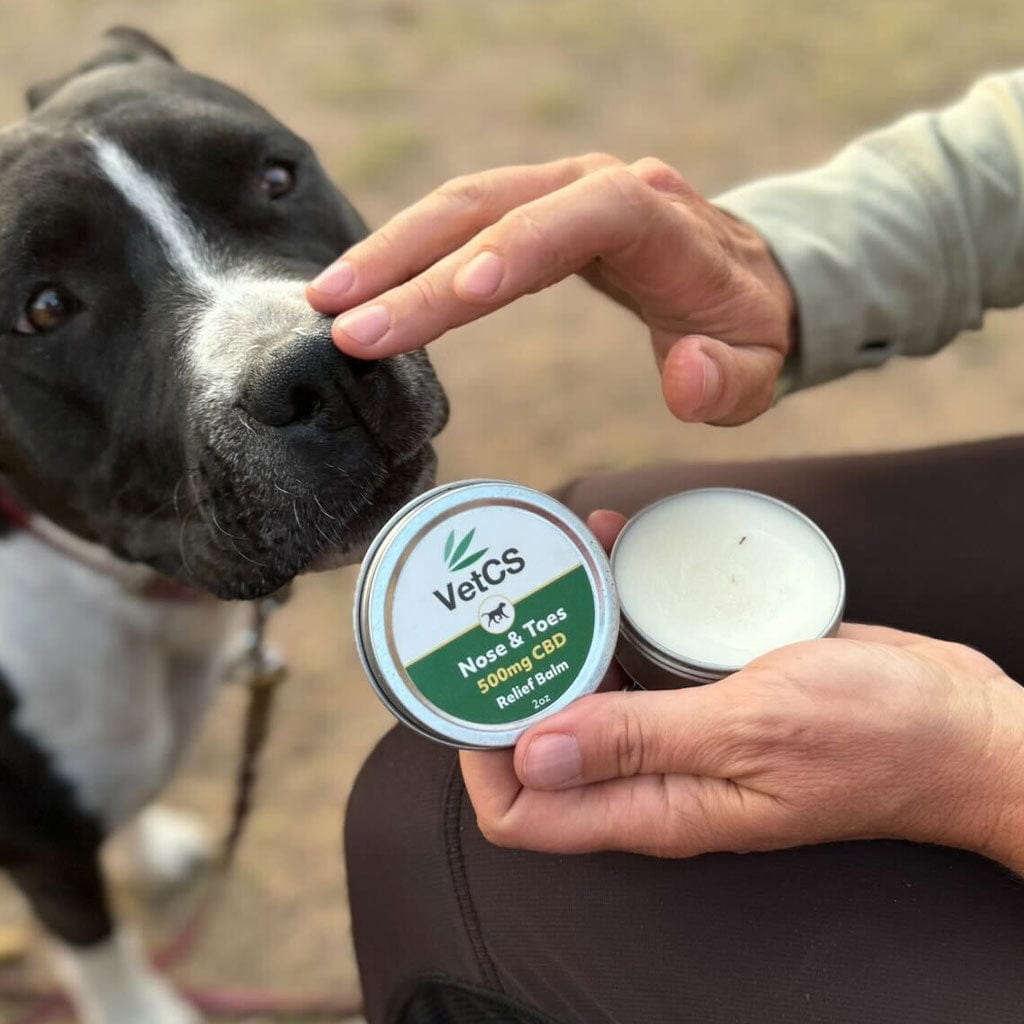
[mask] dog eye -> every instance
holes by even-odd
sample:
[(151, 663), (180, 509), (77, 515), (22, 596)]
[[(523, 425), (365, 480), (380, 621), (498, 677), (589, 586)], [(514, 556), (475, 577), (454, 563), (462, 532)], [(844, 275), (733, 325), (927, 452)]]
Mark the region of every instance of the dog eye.
[(267, 165), (263, 170), (260, 185), (263, 192), (270, 199), (277, 199), (291, 192), (295, 185), (295, 176), (294, 169), (291, 165), (281, 162), (275, 162)]
[(77, 299), (65, 289), (58, 285), (48, 284), (38, 288), (26, 304), (14, 327), (15, 333), (26, 334), (46, 333), (60, 326), (78, 312), (81, 306)]

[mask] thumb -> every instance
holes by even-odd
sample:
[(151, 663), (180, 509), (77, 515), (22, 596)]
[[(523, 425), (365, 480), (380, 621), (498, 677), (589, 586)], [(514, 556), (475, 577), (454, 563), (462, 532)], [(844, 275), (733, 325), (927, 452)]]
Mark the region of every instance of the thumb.
[(680, 420), (725, 425), (735, 425), (749, 421), (768, 409), (772, 404), (783, 357), (777, 349), (758, 345), (731, 345), (708, 337), (695, 335), (682, 338), (675, 342), (660, 361), (664, 399), (670, 411)]
[(726, 770), (728, 753), (735, 744), (728, 742), (739, 726), (739, 705), (725, 681), (714, 685), (670, 691), (602, 693), (580, 699), (560, 713), (538, 724), (521, 737), (515, 750), (514, 767), (521, 784), (528, 789), (549, 790), (565, 789), (590, 783), (647, 774), (718, 775)]

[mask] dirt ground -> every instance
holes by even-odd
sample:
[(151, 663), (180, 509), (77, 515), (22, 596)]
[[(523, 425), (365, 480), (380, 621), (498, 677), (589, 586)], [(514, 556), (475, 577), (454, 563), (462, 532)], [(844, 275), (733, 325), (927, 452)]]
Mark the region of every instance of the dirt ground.
[[(0, 0), (0, 124), (20, 117), (23, 86), (63, 71), (88, 54), (103, 27), (124, 22), (150, 30), (188, 65), (248, 91), (313, 143), (334, 176), (374, 224), (453, 174), (492, 165), (535, 161), (597, 148), (631, 158), (653, 153), (673, 163), (710, 195), (740, 180), (822, 160), (852, 135), (914, 107), (947, 101), (984, 70), (1024, 63), (1024, 5), (982, 0), (967, 5), (946, 0), (865, 0), (855, 3), (680, 0), (627, 4), (611, 0), (382, 0), (237, 0), (130, 2), (123, 0)], [(933, 360), (899, 363), (790, 398), (752, 426), (729, 430), (679, 425), (663, 410), (643, 333), (626, 316), (572, 281), (456, 333), (432, 349), (454, 411), (439, 446), (443, 479), (493, 474), (544, 488), (596, 467), (620, 467), (664, 458), (729, 460), (920, 445), (1024, 430), (1024, 317), (1004, 312)], [(338, 837), (346, 794), (363, 758), (391, 723), (362, 677), (353, 653), (349, 623), (353, 570), (304, 580), (272, 631), (293, 665), (267, 753), (258, 806), (227, 903), (181, 974), (191, 982), (357, 997)], [(220, 824), (226, 816), (241, 704), (239, 692), (227, 691), (168, 800)], [(20, 921), (22, 908), (10, 897), (0, 904), (0, 921)]]

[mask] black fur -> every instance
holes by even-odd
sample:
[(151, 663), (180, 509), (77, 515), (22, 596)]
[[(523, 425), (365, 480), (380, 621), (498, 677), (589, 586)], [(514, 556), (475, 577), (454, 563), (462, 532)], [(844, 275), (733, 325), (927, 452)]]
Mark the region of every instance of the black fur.
[(100, 941), (111, 935), (112, 923), (99, 867), (98, 853), (104, 834), (97, 819), (79, 809), (70, 785), (53, 772), (46, 753), (14, 724), (17, 707), (15, 694), (0, 670), (0, 865), (10, 874), (28, 898), (41, 922), (71, 945), (85, 945)]

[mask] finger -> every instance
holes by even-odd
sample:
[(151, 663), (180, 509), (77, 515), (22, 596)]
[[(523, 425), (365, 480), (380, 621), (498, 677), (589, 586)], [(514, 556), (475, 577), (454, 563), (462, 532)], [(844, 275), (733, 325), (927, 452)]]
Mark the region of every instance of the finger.
[(841, 638), (865, 642), (869, 642), (901, 647), (916, 645), (925, 639), (922, 635), (908, 632), (888, 627), (850, 623), (842, 623), (836, 635)]
[(461, 770), (466, 787), (477, 810), (492, 815), (504, 814), (511, 808), (522, 788), (513, 766), (513, 750), (502, 749), (486, 751), (460, 750), (459, 757)]
[(694, 775), (727, 776), (741, 721), (741, 703), (733, 699), (733, 687), (724, 681), (712, 686), (653, 692), (602, 693), (583, 698), (529, 730), (517, 743), (514, 762), (516, 774), (527, 789), (564, 789), (598, 781), (642, 775), (668, 773)]
[[(333, 333), (336, 344), (351, 356), (379, 358), (420, 348), (453, 327), (469, 322), (572, 274), (600, 255), (607, 257), (626, 250), (639, 234), (655, 233), (654, 221), (670, 217), (671, 204), (625, 168), (609, 168), (586, 176), (553, 193), (516, 208), (463, 246), (408, 282), (382, 294), (370, 304), (355, 308), (335, 321)], [(671, 229), (656, 233), (678, 237), (678, 224)]]
[(794, 643), (765, 653), (748, 664), (747, 668), (778, 664), (780, 660), (788, 660), (799, 650), (801, 657), (823, 658), (828, 651), (829, 656), (835, 653), (835, 641), (852, 641), (863, 644), (873, 644), (903, 648), (936, 642), (921, 635), (887, 627), (842, 622), (834, 636)]
[(409, 279), (463, 244), (511, 210), (558, 189), (598, 169), (621, 163), (612, 156), (595, 153), (539, 165), (504, 167), (452, 179), (391, 219), (387, 224), (353, 247), (309, 284), (306, 297), (317, 311), (335, 315)]
[(587, 525), (594, 534), (606, 552), (610, 554), (613, 544), (627, 521), (626, 517), (617, 512), (606, 510), (596, 510), (587, 517)]
[(744, 790), (725, 780), (694, 777), (652, 775), (610, 780), (560, 791), (521, 789), (508, 801), (494, 799), (495, 790), (481, 783), (480, 775), (472, 770), (466, 778), (467, 791), (477, 815), (477, 824), (487, 839), (498, 845), (551, 853), (572, 854), (621, 849), (656, 856), (687, 857), (720, 850), (748, 849), (763, 846), (765, 833), (783, 834), (772, 827), (781, 812), (768, 796), (755, 791)]
[(774, 347), (755, 345), (730, 345), (705, 336), (687, 336), (675, 342), (661, 360), (662, 389), (665, 401), (672, 414), (684, 422), (701, 422), (722, 425), (736, 425), (753, 419), (771, 406), (783, 360), (782, 354)]

